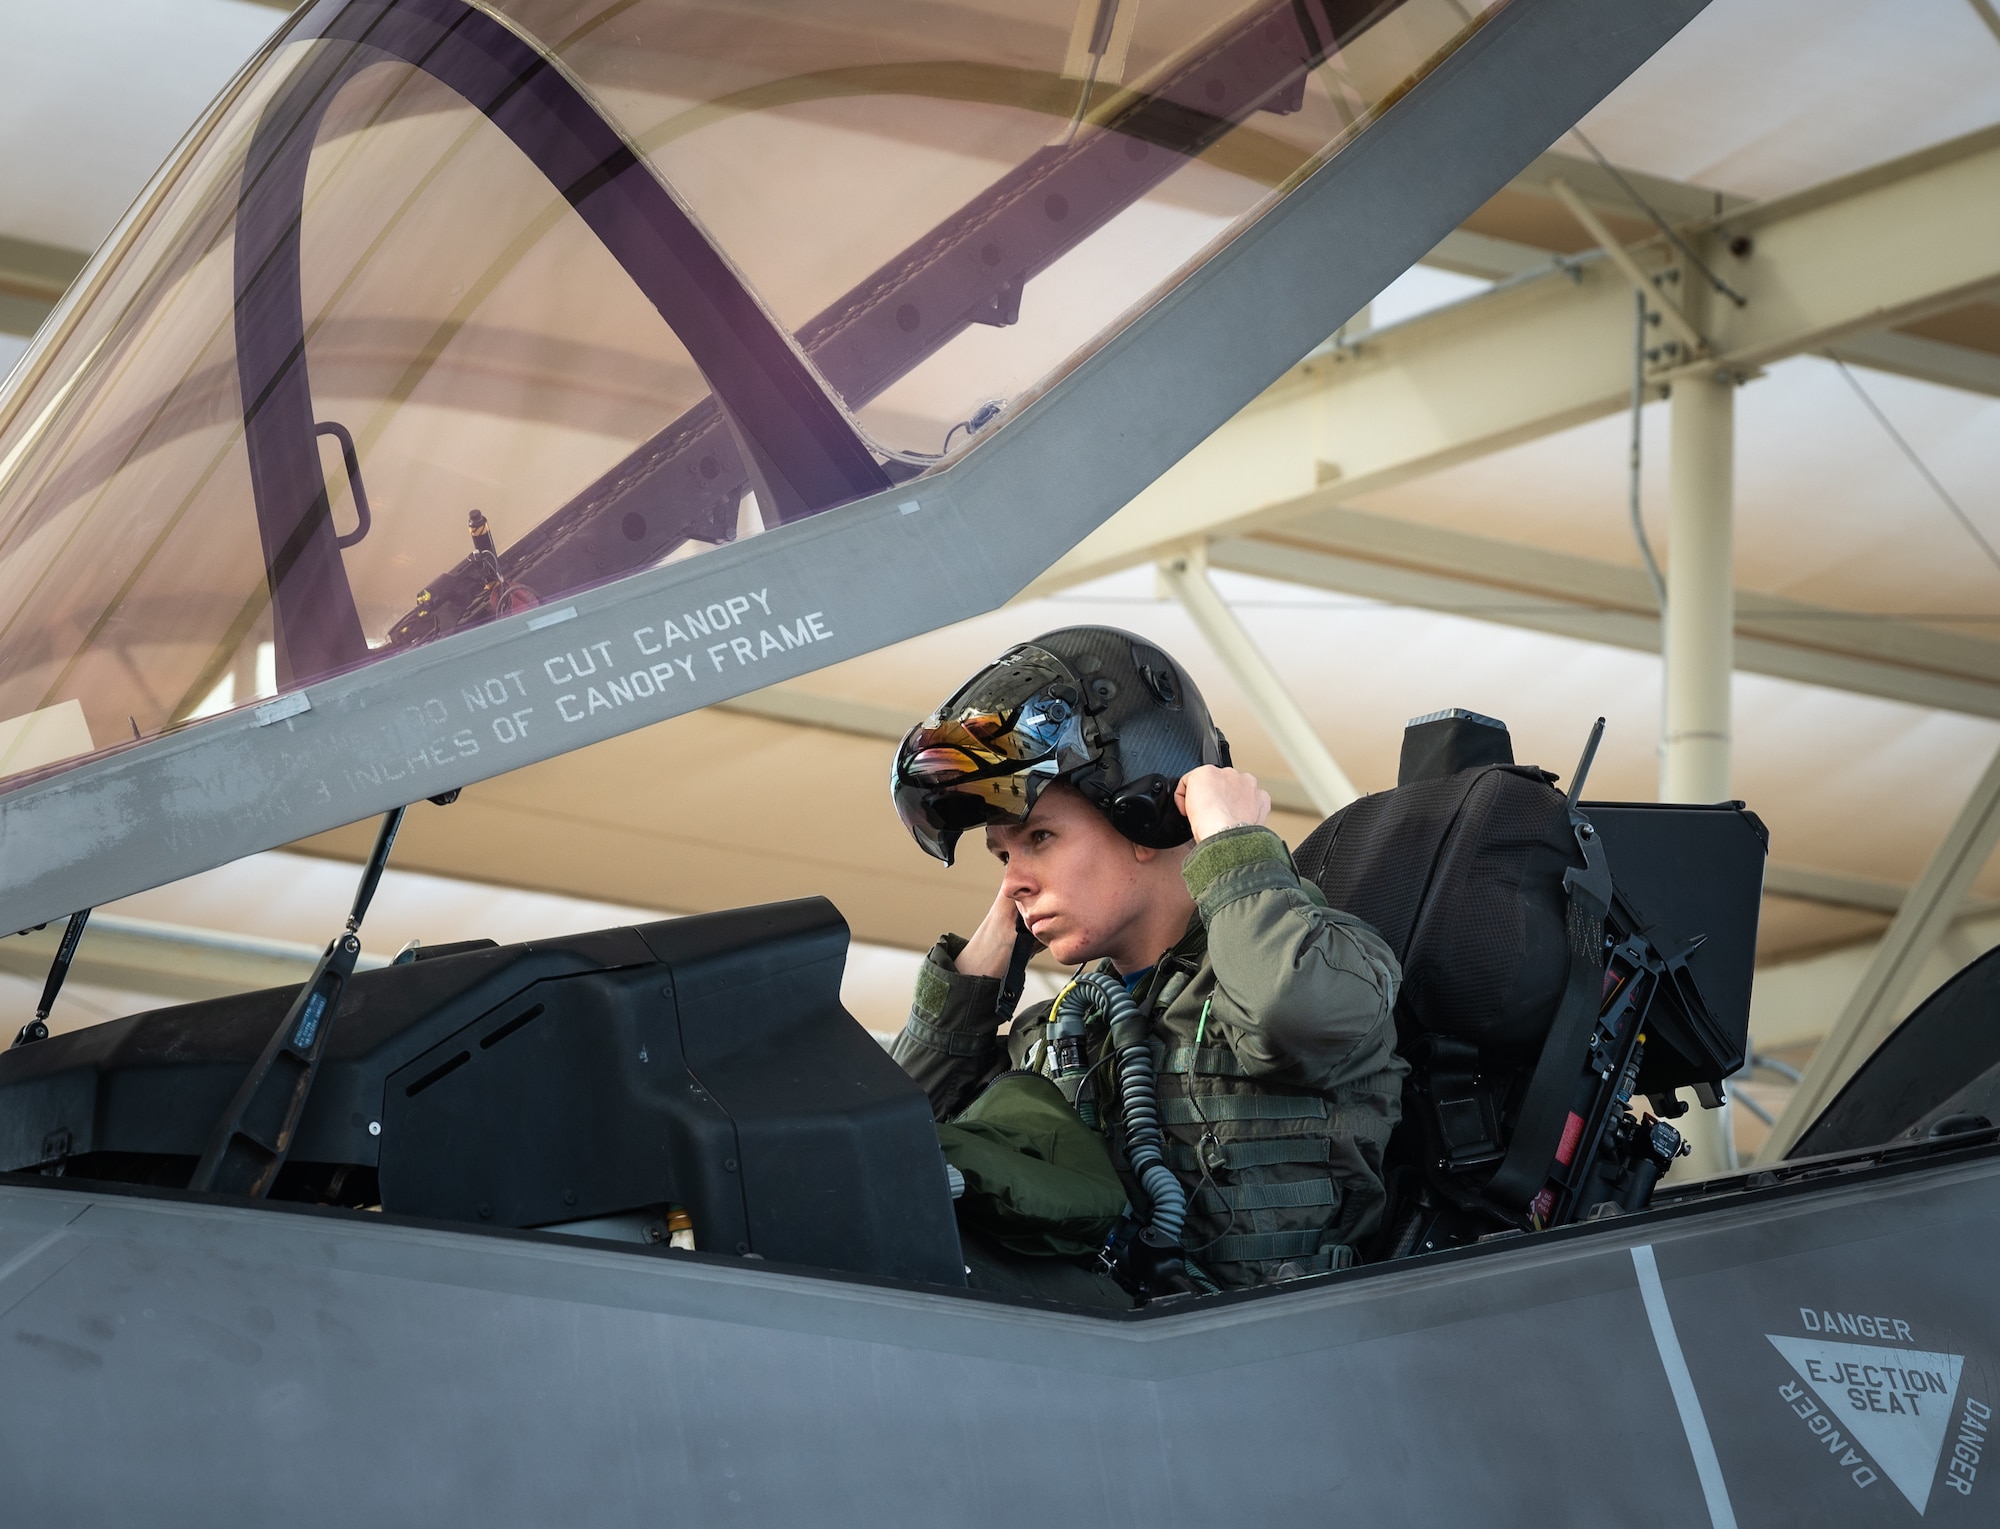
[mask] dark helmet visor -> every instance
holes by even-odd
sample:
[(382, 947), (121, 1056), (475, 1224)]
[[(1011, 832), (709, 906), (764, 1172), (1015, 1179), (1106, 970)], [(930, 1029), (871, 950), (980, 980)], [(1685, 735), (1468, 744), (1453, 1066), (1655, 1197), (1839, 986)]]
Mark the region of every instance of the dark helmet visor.
[(958, 835), (973, 827), (1025, 820), (1045, 785), (1092, 760), (1097, 752), (1086, 742), (1079, 686), (1065, 663), (1031, 644), (1015, 650), (981, 674), (905, 738), (896, 759), (891, 787), (899, 817), (924, 851), (950, 865)]

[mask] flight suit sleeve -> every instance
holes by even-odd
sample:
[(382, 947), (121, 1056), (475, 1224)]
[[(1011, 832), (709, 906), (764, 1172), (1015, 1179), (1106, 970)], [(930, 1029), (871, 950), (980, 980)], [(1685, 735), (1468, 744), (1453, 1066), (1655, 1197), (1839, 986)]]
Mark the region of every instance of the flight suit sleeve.
[(968, 976), (957, 971), (954, 962), (966, 943), (962, 937), (947, 934), (927, 954), (918, 975), (908, 1020), (891, 1047), (891, 1055), (928, 1094), (936, 1120), (950, 1120), (963, 1110), (1005, 1061), (995, 1013), (1002, 981), (997, 978)]
[(1221, 1026), (1238, 1058), (1252, 1072), (1324, 1090), (1398, 1067), (1392, 1012), (1401, 976), (1396, 958), (1378, 933), (1361, 920), (1329, 908), (1300, 881), (1282, 840), (1265, 826), (1245, 826), (1222, 831), (1199, 844), (1184, 865), (1184, 877), (1208, 932), (1209, 958), (1215, 981), (1208, 1023)]

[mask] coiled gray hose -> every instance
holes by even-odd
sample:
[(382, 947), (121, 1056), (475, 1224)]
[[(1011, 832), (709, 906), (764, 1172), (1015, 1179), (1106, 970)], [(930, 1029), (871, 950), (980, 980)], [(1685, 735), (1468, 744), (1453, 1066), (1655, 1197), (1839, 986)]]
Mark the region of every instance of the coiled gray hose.
[(1051, 1018), (1051, 1028), (1059, 1030), (1075, 1010), (1084, 1017), (1108, 1020), (1111, 1046), (1115, 1056), (1128, 1159), (1151, 1204), (1150, 1226), (1172, 1242), (1179, 1243), (1187, 1212), (1187, 1197), (1182, 1184), (1164, 1162), (1164, 1135), (1160, 1118), (1152, 1055), (1148, 1042), (1146, 1022), (1123, 984), (1104, 973), (1091, 973), (1078, 978), (1065, 992)]

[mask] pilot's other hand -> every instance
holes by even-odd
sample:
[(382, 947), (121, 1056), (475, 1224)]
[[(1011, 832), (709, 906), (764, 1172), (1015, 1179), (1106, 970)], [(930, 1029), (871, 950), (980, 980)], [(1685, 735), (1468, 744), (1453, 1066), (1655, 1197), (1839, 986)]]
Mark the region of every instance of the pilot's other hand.
[(991, 907), (954, 962), (956, 969), (965, 976), (1000, 977), (1005, 975), (1012, 955), (1016, 934), (1017, 905), (1004, 881)]
[(1231, 827), (1266, 824), (1272, 808), (1270, 795), (1259, 787), (1255, 777), (1229, 767), (1202, 766), (1186, 774), (1176, 789), (1176, 805), (1190, 823), (1196, 841), (1204, 840)]

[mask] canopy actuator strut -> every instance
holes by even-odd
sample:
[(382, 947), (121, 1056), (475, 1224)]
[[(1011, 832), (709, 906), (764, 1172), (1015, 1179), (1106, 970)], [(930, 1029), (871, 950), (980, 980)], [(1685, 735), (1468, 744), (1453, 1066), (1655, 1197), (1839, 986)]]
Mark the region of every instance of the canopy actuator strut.
[(83, 908), (69, 917), (50, 968), (34, 1019), (22, 1027), (11, 1046), (17, 1047), (49, 1038), (47, 1020), (68, 973), (91, 910)]
[[(401, 806), (386, 814), (364, 870), (344, 930), (328, 946), (213, 1132), (188, 1186), (194, 1191), (264, 1198), (287, 1159), (316, 1076), (338, 1001), (360, 955), (359, 928), (378, 887), (406, 808)], [(456, 798), (455, 791), (431, 799), (442, 805)]]

